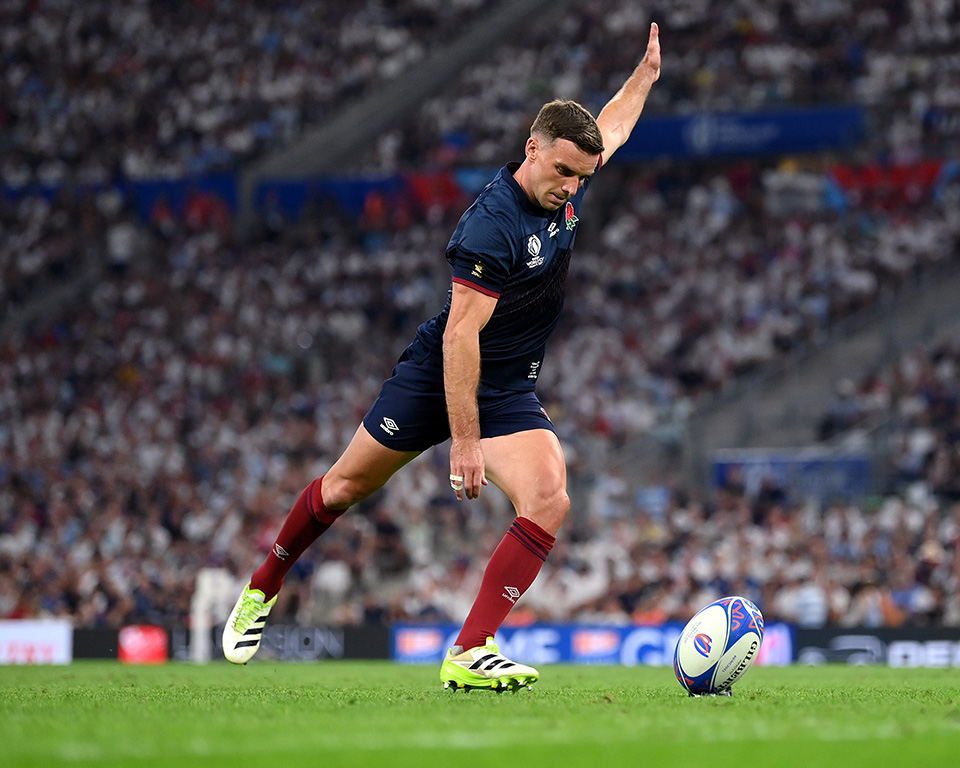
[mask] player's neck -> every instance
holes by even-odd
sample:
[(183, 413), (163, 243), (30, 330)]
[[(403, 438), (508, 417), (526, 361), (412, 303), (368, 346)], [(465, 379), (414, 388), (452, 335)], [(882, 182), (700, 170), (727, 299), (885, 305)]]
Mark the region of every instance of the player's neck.
[(539, 204), (532, 192), (532, 186), (530, 180), (530, 173), (531, 167), (529, 159), (525, 159), (513, 174), (514, 179), (524, 192), (531, 203), (539, 207)]

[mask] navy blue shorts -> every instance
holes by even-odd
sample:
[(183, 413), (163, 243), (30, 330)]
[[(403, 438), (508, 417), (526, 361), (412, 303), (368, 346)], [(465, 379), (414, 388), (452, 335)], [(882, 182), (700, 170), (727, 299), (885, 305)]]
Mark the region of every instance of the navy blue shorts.
[[(392, 376), (383, 383), (378, 397), (362, 421), (366, 430), (385, 447), (400, 451), (423, 451), (448, 439), (450, 432), (444, 392), (442, 368), (431, 359), (415, 362), (404, 355), (393, 371)], [(481, 438), (490, 438), (535, 429), (555, 430), (535, 393), (501, 390), (481, 385), (478, 391), (478, 402)]]

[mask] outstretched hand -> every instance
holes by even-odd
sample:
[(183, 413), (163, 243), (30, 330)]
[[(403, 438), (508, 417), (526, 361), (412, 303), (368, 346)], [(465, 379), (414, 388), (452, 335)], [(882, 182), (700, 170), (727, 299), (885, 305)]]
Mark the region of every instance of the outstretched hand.
[(656, 82), (660, 75), (661, 59), (661, 55), (659, 39), (659, 28), (656, 22), (652, 22), (650, 28), (650, 32), (647, 46), (644, 58), (641, 62), (641, 66), (646, 67), (652, 74), (652, 82)]

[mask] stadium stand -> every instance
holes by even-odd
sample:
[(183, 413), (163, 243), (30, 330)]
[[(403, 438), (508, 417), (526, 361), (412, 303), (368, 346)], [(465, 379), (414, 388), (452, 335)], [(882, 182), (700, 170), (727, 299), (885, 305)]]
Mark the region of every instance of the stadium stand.
[[(0, 617), (69, 616), (80, 626), (186, 622), (195, 573), (206, 565), (249, 573), (296, 494), (343, 446), (415, 324), (439, 308), (447, 286), (441, 255), (456, 210), (403, 212), (386, 226), (325, 207), (325, 215), (272, 223), (266, 214), (252, 241), (237, 241), (222, 201), (200, 194), (179, 211), (159, 203), (145, 220), (124, 192), (94, 184), (110, 177), (237, 167), (281, 137), (294, 137), (321, 111), (362, 96), (364, 81), (304, 85), (305, 74), (325, 71), (317, 56), (358, 50), (351, 31), (361, 20), (381, 19), (382, 60), (355, 62), (360, 72), (395, 66), (441, 35), (445, 3), (346, 3), (316, 27), (291, 12), (202, 3), (190, 18), (145, 2), (118, 28), (103, 3), (49, 4), (28, 20), (28, 3), (5, 3), (0, 45), (10, 68), (0, 88), (5, 134), (0, 243), (3, 318), (0, 342)], [(579, 243), (566, 320), (553, 343), (541, 393), (564, 432), (579, 507), (517, 620), (535, 617), (618, 623), (682, 619), (722, 592), (754, 596), (768, 615), (805, 625), (960, 624), (960, 508), (946, 483), (956, 462), (948, 443), (931, 449), (928, 407), (918, 390), (957, 365), (951, 347), (912, 363), (901, 408), (916, 420), (890, 476), (930, 485), (890, 487), (877, 499), (814, 502), (771, 492), (756, 498), (734, 483), (712, 491), (674, 484), (662, 505), (644, 505), (622, 474), (591, 469), (636, 434), (654, 433), (669, 441), (698, 402), (809, 343), (844, 318), (957, 259), (957, 182), (939, 175), (910, 195), (887, 194), (887, 177), (864, 171), (954, 160), (952, 59), (916, 63), (947, 45), (956, 13), (926, 4), (902, 16), (897, 3), (735, 3), (730, 13), (695, 1), (656, 9), (687, 51), (654, 94), (651, 112), (808, 104), (856, 96), (876, 115), (890, 115), (852, 161), (826, 157), (610, 169), (598, 226)], [(460, 621), (479, 578), (464, 553), (490, 549), (511, 512), (492, 490), (478, 504), (455, 505), (441, 482), (445, 460), (440, 450), (420, 459), (380, 494), (350, 513), (299, 562), (275, 612), (305, 622), (384, 622), (407, 618)], [(550, 41), (533, 36), (527, 54), (502, 56), (515, 69), (475, 71), (443, 100), (426, 104), (422, 135), (385, 136), (376, 167), (486, 164), (512, 155), (532, 101), (565, 83), (596, 101), (632, 64), (637, 52), (615, 44), (622, 32), (647, 24), (626, 2), (585, 2)], [(282, 93), (249, 102), (230, 89), (210, 89), (256, 53), (285, 72), (264, 78), (265, 88), (298, 82), (295, 111)], [(840, 406), (822, 424), (824, 439), (885, 400), (875, 375), (852, 411)], [(149, 25), (157, 26), (155, 77), (137, 77), (130, 44)], [(165, 140), (164, 120), (140, 120), (129, 106), (144, 102), (190, 117)], [(195, 65), (193, 97), (157, 78)], [(91, 286), (68, 301), (50, 301), (50, 284)], [(435, 21), (401, 25), (390, 11), (418, 9)], [(840, 208), (816, 192), (828, 177), (845, 193)], [(228, 142), (270, 121), (269, 140)], [(197, 47), (221, 39), (220, 55), (197, 62)], [(199, 130), (202, 105), (226, 119)], [(83, 127), (71, 140), (56, 105)], [(301, 41), (302, 25), (339, 36)], [(60, 185), (55, 196), (24, 189), (47, 182)], [(279, 54), (300, 39), (306, 60)], [(102, 61), (120, 68), (115, 80), (96, 69)], [(51, 47), (73, 53), (61, 60), (40, 55)], [(161, 43), (188, 20), (175, 46)], [(465, 144), (450, 143), (465, 125), (471, 129)]]
[(664, 48), (663, 76), (647, 102), (646, 113), (730, 112), (828, 104), (861, 104), (870, 110), (871, 126), (861, 157), (915, 158), (919, 153), (955, 151), (958, 138), (957, 63), (951, 46), (960, 26), (955, 7), (949, 3), (920, 3), (795, 0), (770, 3), (746, 0), (723, 4), (702, 0), (646, 6), (623, 0), (576, 4), (559, 24), (532, 29), (493, 61), (464, 72), (456, 86), (427, 101), (417, 115), (383, 136), (376, 150), (367, 153), (363, 161), (369, 168), (422, 167), (426, 164), (494, 165), (522, 144), (531, 118), (531, 94), (545, 100), (557, 96), (577, 99), (597, 111), (635, 65), (634, 40), (643, 38), (649, 19), (657, 19), (674, 48)]
[[(130, 183), (147, 179), (176, 179), (238, 169), (273, 150), (295, 141), (307, 126), (324, 121), (377, 85), (395, 80), (459, 28), (488, 12), (500, 0), (408, 0), (386, 3), (370, 0), (254, 6), (239, 1), (172, 3), (140, 1), (127, 5), (122, 14), (101, 0), (76, 5), (18, 0), (0, 7), (0, 56), (5, 68), (0, 84), (0, 224), (0, 302), (5, 314), (98, 261), (88, 251), (122, 250), (131, 233), (120, 212), (133, 206)], [(67, 234), (93, 225), (97, 230), (78, 244)], [(97, 242), (108, 229), (114, 232), (108, 244)]]
[(5, 3), (0, 12), (0, 51), (7, 67), (0, 93), (6, 127), (3, 178), (7, 186), (51, 185), (70, 179), (82, 184), (104, 182), (115, 178), (176, 177), (218, 169), (231, 169), (300, 135), (305, 125), (324, 120), (347, 101), (358, 98), (375, 83), (395, 79), (453, 32), (497, 4), (486, 0), (376, 2), (372, 0), (345, 0), (335, 3), (288, 3), (257, 6), (235, 0), (176, 3), (134, 1), (119, 15), (110, 3), (97, 0), (79, 6), (56, 2), (35, 3), (23, 1)]

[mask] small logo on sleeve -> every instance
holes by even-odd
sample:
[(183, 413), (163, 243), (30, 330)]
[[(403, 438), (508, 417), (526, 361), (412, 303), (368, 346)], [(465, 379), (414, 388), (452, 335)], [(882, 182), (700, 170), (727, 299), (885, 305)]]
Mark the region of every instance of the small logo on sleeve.
[(483, 266), (481, 263), (475, 263), (471, 275), (478, 278), (482, 278)]

